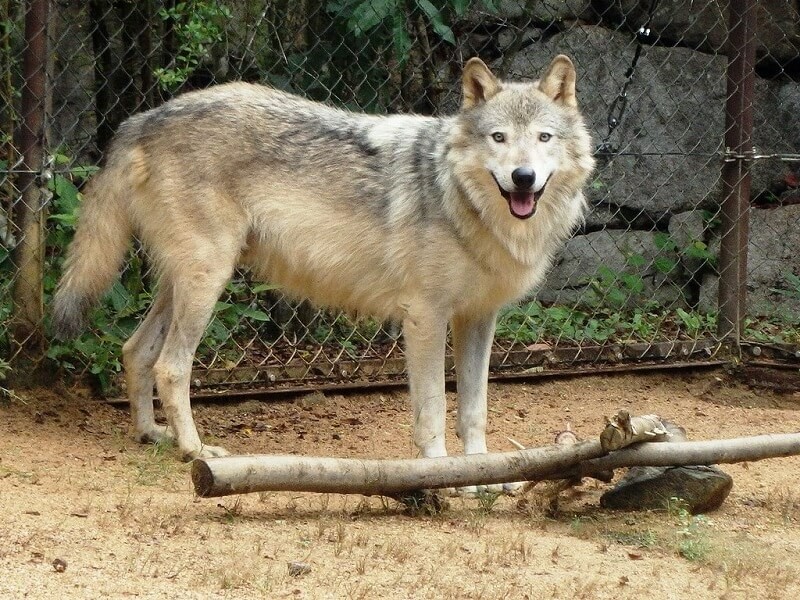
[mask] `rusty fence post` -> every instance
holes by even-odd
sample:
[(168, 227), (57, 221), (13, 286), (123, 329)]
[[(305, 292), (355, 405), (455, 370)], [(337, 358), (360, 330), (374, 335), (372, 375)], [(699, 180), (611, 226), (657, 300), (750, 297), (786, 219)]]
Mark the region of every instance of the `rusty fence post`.
[(729, 19), (729, 57), (727, 69), (727, 91), (725, 131), (724, 139), (726, 154), (722, 167), (723, 199), (721, 210), (722, 234), (719, 263), (719, 308), (718, 335), (732, 343), (734, 350), (738, 350), (744, 323), (747, 288), (747, 260), (751, 177), (750, 170), (753, 154), (752, 140), (756, 27), (756, 0), (731, 0)]
[(41, 347), (43, 339), (42, 324), (43, 317), (44, 236), (45, 215), (41, 173), (44, 161), (45, 149), (46, 73), (47, 59), (47, 31), (49, 11), (49, 0), (29, 0), (25, 17), (25, 36), (26, 44), (23, 60), (23, 81), (21, 105), (21, 122), (17, 132), (17, 145), (22, 156), (22, 166), (17, 183), (22, 195), (15, 211), (15, 219), (19, 233), (19, 242), (14, 252), (14, 263), (17, 269), (13, 290), (14, 318), (14, 338), (20, 344), (33, 349)]

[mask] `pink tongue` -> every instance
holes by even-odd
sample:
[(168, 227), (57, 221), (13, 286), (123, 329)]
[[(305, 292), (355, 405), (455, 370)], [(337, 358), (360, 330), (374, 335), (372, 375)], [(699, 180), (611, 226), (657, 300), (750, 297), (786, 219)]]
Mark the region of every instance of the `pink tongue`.
[(530, 215), (535, 208), (535, 202), (533, 193), (527, 192), (510, 192), (510, 207), (513, 214), (519, 217), (526, 217)]

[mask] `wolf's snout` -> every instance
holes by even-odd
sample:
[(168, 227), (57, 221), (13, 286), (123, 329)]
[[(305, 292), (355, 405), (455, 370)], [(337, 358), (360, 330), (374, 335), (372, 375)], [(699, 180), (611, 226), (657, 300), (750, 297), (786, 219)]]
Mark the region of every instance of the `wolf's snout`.
[(526, 167), (519, 167), (514, 169), (511, 175), (512, 180), (516, 187), (521, 190), (526, 190), (533, 187), (536, 178), (533, 169)]

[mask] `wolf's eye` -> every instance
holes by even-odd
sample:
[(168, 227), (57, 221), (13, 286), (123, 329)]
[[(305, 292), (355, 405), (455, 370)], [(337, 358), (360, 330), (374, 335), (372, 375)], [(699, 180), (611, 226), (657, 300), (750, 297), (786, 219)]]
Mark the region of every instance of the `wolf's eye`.
[(501, 132), (496, 132), (492, 134), (492, 139), (497, 143), (501, 143), (505, 142), (505, 136), (506, 135)]
[(543, 132), (539, 134), (539, 140), (542, 142), (547, 142), (552, 138), (552, 134), (545, 132)]

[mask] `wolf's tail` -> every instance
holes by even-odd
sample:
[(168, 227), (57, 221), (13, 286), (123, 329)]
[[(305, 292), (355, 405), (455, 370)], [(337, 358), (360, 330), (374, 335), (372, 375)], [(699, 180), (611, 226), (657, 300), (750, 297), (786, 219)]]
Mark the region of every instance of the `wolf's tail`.
[(58, 284), (53, 301), (52, 314), (53, 332), (58, 339), (70, 339), (78, 335), (84, 327), (87, 313), (109, 287), (118, 273), (127, 251), (132, 232), (129, 210), (129, 205), (143, 174), (142, 163), (135, 160), (134, 151), (126, 156), (124, 152), (113, 156), (107, 166), (91, 180), (81, 206), (77, 229), (73, 240), (68, 249), (62, 276)]

